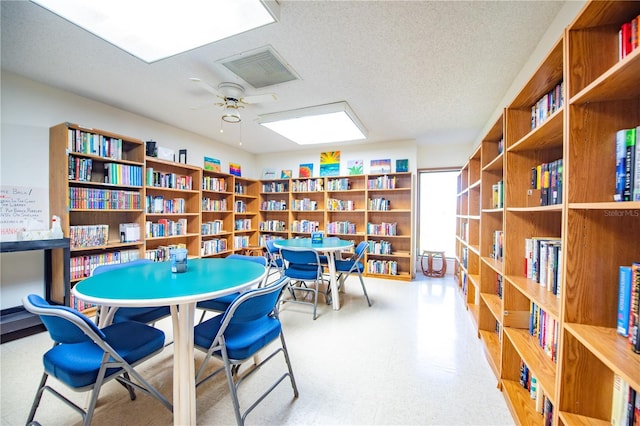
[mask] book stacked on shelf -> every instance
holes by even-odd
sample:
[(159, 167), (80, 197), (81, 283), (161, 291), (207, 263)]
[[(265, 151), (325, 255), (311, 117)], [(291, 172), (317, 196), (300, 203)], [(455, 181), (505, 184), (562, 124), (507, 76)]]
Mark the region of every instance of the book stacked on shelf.
[(69, 151), (74, 152), (99, 156), (120, 160), (122, 159), (122, 139), (109, 137), (84, 131), (77, 129), (69, 129), (68, 136), (68, 147)]
[(495, 291), (501, 300), (502, 299), (503, 293), (503, 276), (500, 274), (496, 273), (496, 278)]
[(504, 207), (504, 183), (502, 179), (495, 184), (492, 185), (492, 209), (500, 209)]
[(294, 199), (291, 202), (291, 207), (293, 211), (318, 211), (318, 202), (314, 200), (307, 198), (300, 199), (302, 200)]
[(94, 225), (84, 225), (70, 226), (69, 230), (70, 244), (72, 249), (96, 247), (103, 246), (107, 244), (109, 240), (109, 225), (105, 224), (98, 224)]
[(247, 211), (247, 207), (245, 202), (241, 200), (236, 200), (234, 204), (234, 212), (237, 213), (246, 213)]
[(179, 236), (187, 235), (187, 218), (181, 218), (175, 221), (170, 219), (160, 219), (156, 224), (148, 220), (145, 224), (145, 237), (148, 238), (160, 237)]
[[(541, 206), (553, 205), (562, 203), (563, 183), (563, 159), (558, 159), (547, 163), (543, 163), (531, 168), (531, 180), (530, 189), (539, 191), (539, 204)], [(535, 192), (537, 198), (538, 192)]]
[(300, 220), (294, 220), (291, 224), (291, 232), (298, 233), (308, 233), (313, 232), (319, 228), (319, 221), (311, 221), (304, 219)]
[(250, 247), (250, 240), (249, 236), (234, 236), (234, 249), (241, 249), (245, 248)]
[(623, 59), (639, 46), (639, 38), (640, 32), (639, 28), (640, 15), (630, 21), (622, 24), (618, 32), (619, 44), (619, 60)]
[(637, 426), (640, 422), (640, 393), (629, 385), (621, 376), (615, 374), (614, 377), (611, 408), (611, 424), (615, 426)]
[(350, 190), (350, 186), (349, 179), (347, 178), (340, 178), (338, 179), (331, 179), (327, 181), (327, 188), (326, 186), (327, 191), (341, 191)]
[(309, 179), (307, 180), (297, 180), (292, 182), (292, 192), (320, 192), (324, 191), (323, 187), (324, 187), (324, 179)]
[(202, 212), (212, 212), (227, 211), (227, 199), (210, 199), (206, 197), (202, 199)]
[(531, 373), (527, 365), (521, 360), (520, 363), (520, 371), (519, 384), (526, 390), (527, 390), (531, 399), (535, 400), (535, 410), (543, 416), (545, 426), (551, 426), (553, 417), (553, 405), (542, 389), (538, 385), (537, 380)]
[(236, 219), (234, 222), (234, 230), (237, 231), (242, 231), (251, 230), (252, 226), (251, 219), (246, 218), (248, 219)]
[(632, 351), (640, 354), (640, 262), (635, 262), (630, 266), (619, 266), (618, 285), (619, 291), (617, 321), (617, 333), (628, 338), (629, 346)]
[(262, 192), (267, 193), (281, 193), (288, 192), (288, 182), (265, 182), (263, 183), (262, 184)]
[(138, 259), (140, 255), (138, 250), (133, 249), (131, 250), (127, 250), (108, 252), (83, 256), (75, 256), (70, 259), (70, 276), (71, 280), (78, 280), (92, 276), (93, 270), (98, 266), (114, 264), (125, 263)]
[(559, 324), (557, 320), (551, 316), (539, 306), (531, 301), (530, 304), (530, 312), (529, 331), (530, 335), (537, 339), (538, 345), (542, 348), (544, 352), (553, 362), (557, 362), (557, 347), (559, 335)]
[(614, 196), (614, 201), (640, 201), (640, 141), (640, 126), (635, 128), (621, 129), (616, 132), (616, 155), (615, 182), (616, 186)]
[(259, 231), (276, 232), (286, 232), (286, 222), (279, 220), (266, 220), (268, 221), (263, 221), (259, 223)]
[(376, 241), (374, 240), (368, 240), (369, 250), (369, 254), (392, 254), (391, 243), (387, 241), (383, 240)]
[(268, 211), (283, 211), (287, 210), (287, 202), (284, 200), (266, 200), (261, 203), (261, 210)]
[(490, 257), (498, 261), (503, 261), (503, 230), (494, 230), (493, 233), (493, 238), (492, 251)]
[(390, 200), (383, 198), (376, 198), (374, 199), (369, 199), (368, 202), (368, 209), (374, 211), (389, 211), (390, 209)]
[(170, 173), (156, 172), (152, 167), (147, 167), (146, 172), (146, 178), (147, 186), (165, 188), (184, 190), (192, 190), (192, 176), (179, 175), (175, 173)]
[(222, 220), (215, 220), (206, 222), (201, 225), (201, 235), (205, 236), (210, 235), (215, 235), (220, 234), (223, 230), (224, 224)]
[(372, 274), (391, 275), (397, 275), (397, 261), (385, 260), (379, 260), (369, 259), (367, 262), (367, 272)]
[(326, 225), (326, 232), (329, 234), (356, 234), (356, 224), (349, 221), (334, 221), (336, 222), (331, 222)]
[(158, 247), (154, 249), (150, 249), (145, 251), (145, 258), (152, 261), (157, 262), (162, 262), (169, 261), (170, 259), (171, 250), (180, 248), (182, 249), (186, 249), (186, 245), (181, 243), (179, 244), (163, 245)]
[(141, 197), (138, 191), (115, 190), (95, 188), (75, 187), (69, 187), (69, 208), (74, 209), (93, 209), (100, 210), (111, 209), (136, 210), (141, 208)]
[(327, 211), (351, 211), (355, 210), (355, 203), (351, 200), (344, 200), (329, 198), (327, 201)]
[(221, 239), (214, 239), (202, 241), (201, 246), (201, 256), (207, 256), (205, 255), (215, 254), (227, 251), (227, 240), (223, 238)]
[(525, 238), (525, 276), (530, 279), (539, 284), (558, 297), (560, 297), (561, 289), (561, 280), (562, 246), (560, 238), (540, 237)]
[(367, 233), (370, 235), (376, 235), (397, 236), (397, 223), (388, 223), (382, 222), (381, 224), (367, 223)]
[(531, 129), (535, 129), (549, 118), (554, 113), (564, 105), (564, 82), (560, 81), (552, 90), (547, 93), (534, 104), (531, 109)]
[(202, 189), (206, 191), (223, 192), (227, 192), (227, 186), (225, 178), (219, 178), (208, 176), (204, 176), (202, 183)]
[(116, 163), (104, 163), (104, 183), (119, 185), (138, 186), (142, 186), (142, 166), (127, 165)]
[(389, 177), (385, 175), (375, 178), (368, 179), (367, 184), (368, 189), (396, 189), (396, 176)]
[(74, 181), (86, 182), (90, 182), (92, 175), (93, 163), (92, 159), (88, 158), (81, 158), (70, 155), (68, 161), (68, 179)]
[(146, 212), (151, 214), (166, 213), (186, 213), (186, 206), (185, 199), (181, 198), (171, 199), (166, 199), (162, 196), (154, 196), (148, 195), (145, 197), (146, 205)]

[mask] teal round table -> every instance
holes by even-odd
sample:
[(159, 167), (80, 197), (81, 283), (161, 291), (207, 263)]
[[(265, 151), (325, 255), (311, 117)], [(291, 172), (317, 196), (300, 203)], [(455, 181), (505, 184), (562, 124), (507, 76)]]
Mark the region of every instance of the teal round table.
[(301, 249), (311, 249), (326, 254), (328, 259), (328, 265), (332, 298), (333, 310), (340, 310), (340, 304), (335, 266), (335, 253), (346, 250), (354, 246), (353, 242), (334, 237), (324, 237), (321, 243), (312, 242), (312, 238), (299, 238), (275, 240), (274, 246), (281, 249), (283, 248), (292, 250)]
[(79, 299), (98, 305), (112, 307), (131, 307), (170, 306), (173, 326), (174, 348), (173, 413), (175, 425), (196, 424), (196, 406), (193, 328), (196, 302), (226, 295), (248, 288), (261, 282), (267, 273), (266, 268), (256, 263), (235, 259), (212, 258), (208, 259), (189, 259), (187, 271), (183, 273), (172, 273), (169, 262), (136, 265), (126, 268), (112, 270), (83, 280), (72, 289), (73, 294)]

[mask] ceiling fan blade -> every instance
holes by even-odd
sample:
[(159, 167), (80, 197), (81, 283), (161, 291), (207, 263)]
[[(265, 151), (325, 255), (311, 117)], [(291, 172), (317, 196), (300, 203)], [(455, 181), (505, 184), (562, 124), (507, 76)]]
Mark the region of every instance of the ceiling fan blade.
[(267, 94), (261, 94), (242, 97), (241, 102), (248, 104), (268, 103), (269, 102), (277, 101), (277, 96), (271, 92)]
[(208, 83), (196, 77), (191, 77), (190, 80), (195, 83), (202, 87), (205, 90), (219, 97), (223, 97), (217, 89)]

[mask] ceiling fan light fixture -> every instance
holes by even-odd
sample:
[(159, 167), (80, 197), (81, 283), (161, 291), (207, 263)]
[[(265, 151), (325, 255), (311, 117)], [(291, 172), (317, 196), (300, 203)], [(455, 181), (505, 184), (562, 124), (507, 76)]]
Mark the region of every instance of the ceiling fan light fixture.
[(239, 123), (241, 120), (237, 105), (230, 104), (228, 103), (225, 107), (223, 113), (221, 117), (222, 120), (229, 123)]

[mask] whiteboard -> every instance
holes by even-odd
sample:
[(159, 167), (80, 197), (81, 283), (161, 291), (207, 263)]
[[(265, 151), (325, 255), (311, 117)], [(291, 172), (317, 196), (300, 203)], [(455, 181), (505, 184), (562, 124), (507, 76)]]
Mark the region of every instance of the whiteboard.
[(19, 186), (2, 185), (0, 188), (0, 241), (15, 241), (18, 230), (22, 229), (28, 221), (36, 221), (41, 222), (41, 229), (49, 229), (50, 225), (49, 221), (48, 204), (48, 188)]

